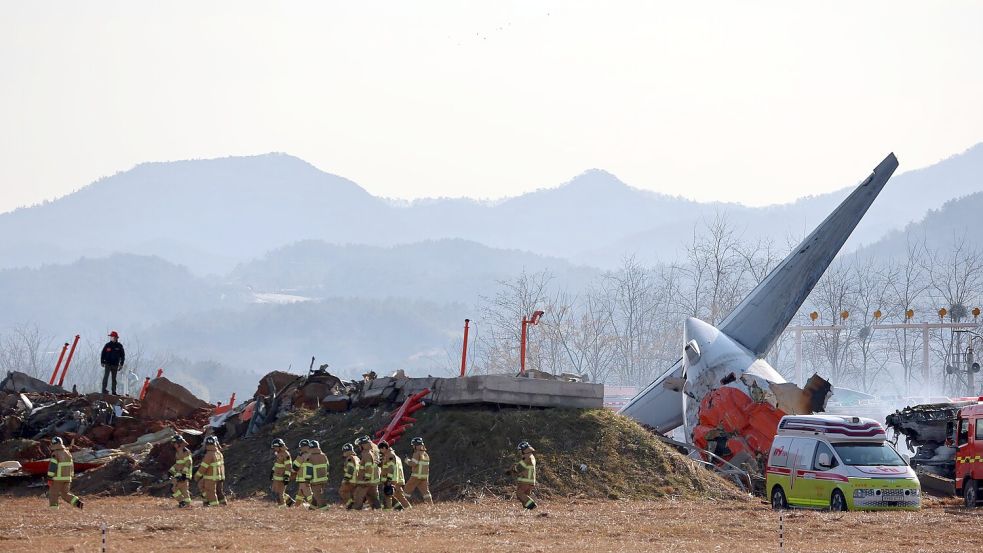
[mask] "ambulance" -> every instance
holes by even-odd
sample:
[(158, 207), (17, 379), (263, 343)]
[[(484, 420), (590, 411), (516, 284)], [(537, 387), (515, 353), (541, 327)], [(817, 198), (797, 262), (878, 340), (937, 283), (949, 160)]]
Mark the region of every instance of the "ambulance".
[(782, 418), (771, 447), (766, 468), (766, 488), (772, 507), (777, 510), (795, 507), (830, 509), (834, 511), (859, 510), (918, 510), (921, 504), (921, 491), (918, 478), (905, 459), (887, 442), (884, 427), (875, 420), (859, 417), (824, 415), (787, 415)]

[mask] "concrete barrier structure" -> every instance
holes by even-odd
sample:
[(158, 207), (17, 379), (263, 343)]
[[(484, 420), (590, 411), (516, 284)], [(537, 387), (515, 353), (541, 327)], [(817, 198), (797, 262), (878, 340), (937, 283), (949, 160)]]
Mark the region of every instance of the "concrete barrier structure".
[(598, 384), (527, 378), (508, 375), (480, 375), (476, 376), (449, 378), (382, 378), (372, 381), (363, 391), (362, 396), (370, 402), (383, 400), (394, 397), (396, 402), (400, 402), (426, 388), (432, 390), (425, 402), (438, 405), (495, 404), (534, 407), (584, 408), (599, 408), (603, 407), (604, 385)]

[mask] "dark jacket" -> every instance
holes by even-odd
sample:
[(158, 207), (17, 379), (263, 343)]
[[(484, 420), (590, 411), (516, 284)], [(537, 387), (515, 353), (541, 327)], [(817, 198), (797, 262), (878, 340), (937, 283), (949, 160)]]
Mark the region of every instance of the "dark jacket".
[(108, 341), (104, 346), (101, 355), (101, 364), (110, 367), (118, 367), (123, 365), (125, 361), (125, 353), (123, 345), (119, 342)]

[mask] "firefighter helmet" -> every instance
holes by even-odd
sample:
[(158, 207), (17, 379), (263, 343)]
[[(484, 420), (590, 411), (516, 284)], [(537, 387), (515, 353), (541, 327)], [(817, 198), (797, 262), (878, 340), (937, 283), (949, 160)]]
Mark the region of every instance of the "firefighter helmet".
[(424, 441), (422, 437), (413, 437), (410, 442), (412, 446), (420, 446), (424, 445)]
[(218, 445), (219, 441), (217, 437), (213, 436), (208, 436), (204, 441), (205, 445)]
[(299, 448), (306, 448), (310, 446), (310, 441), (307, 439), (301, 439), (298, 445)]
[(320, 449), (320, 445), (319, 441), (315, 440), (308, 440), (309, 446), (312, 449)]
[(271, 447), (272, 448), (282, 448), (287, 447), (285, 443), (282, 439), (278, 438), (274, 440), (273, 441)]
[(530, 443), (527, 441), (523, 441), (518, 444), (518, 448), (516, 448), (520, 451), (525, 451), (526, 449), (530, 449), (531, 447)]
[(51, 444), (54, 445), (64, 445), (62, 438), (56, 436), (51, 439)]
[(342, 446), (342, 451), (354, 452), (354, 445), (351, 443), (347, 443)]

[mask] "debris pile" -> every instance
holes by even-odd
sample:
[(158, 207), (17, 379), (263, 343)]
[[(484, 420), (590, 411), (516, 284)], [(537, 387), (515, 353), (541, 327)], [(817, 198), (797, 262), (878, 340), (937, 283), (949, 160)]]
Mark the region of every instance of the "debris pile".
[[(167, 470), (174, 461), (171, 440), (178, 433), (188, 441), (198, 464), (205, 436), (216, 435), (224, 446), (229, 490), (242, 497), (269, 487), (270, 441), (275, 435), (294, 445), (302, 438), (319, 438), (330, 457), (339, 454), (341, 445), (360, 435), (374, 435), (385, 427), (408, 397), (421, 396), (429, 407), (413, 414), (407, 434), (426, 436), (434, 455), (442, 460), (434, 465), (431, 488), (441, 497), (463, 497), (506, 491), (512, 480), (503, 473), (514, 461), (516, 444), (523, 439), (534, 441), (543, 458), (543, 477), (546, 493), (595, 497), (654, 497), (666, 495), (732, 496), (736, 493), (730, 485), (665, 446), (636, 423), (600, 408), (603, 388), (571, 379), (518, 378), (502, 374), (462, 378), (408, 378), (400, 371), (388, 378), (368, 373), (360, 380), (341, 380), (322, 367), (303, 375), (274, 371), (261, 378), (253, 398), (230, 407), (217, 409), (164, 377), (149, 381), (143, 401), (125, 397), (69, 393), (22, 374), (10, 374), (0, 387), (0, 461), (20, 462), (2, 479), (9, 491), (42, 485), (50, 437), (61, 436), (73, 453), (78, 474), (75, 489), (84, 494), (168, 493)], [(539, 407), (596, 402), (598, 409), (523, 409), (529, 406)], [(331, 463), (332, 485), (340, 481), (341, 463)]]
[[(3, 476), (28, 478), (46, 474), (50, 438), (60, 436), (71, 449), (82, 482), (87, 482), (87, 489), (110, 490), (120, 484), (119, 467), (131, 467), (130, 472), (138, 472), (144, 463), (158, 464), (152, 453), (159, 444), (167, 444), (178, 432), (191, 441), (201, 436), (214, 407), (199, 399), (182, 387), (163, 378), (151, 381), (144, 401), (126, 397), (70, 393), (20, 372), (10, 372), (0, 384), (0, 461), (17, 463), (5, 463)], [(167, 470), (162, 471), (143, 480), (155, 480)], [(80, 475), (91, 470), (91, 474), (82, 479)], [(100, 470), (111, 466), (116, 470)]]

